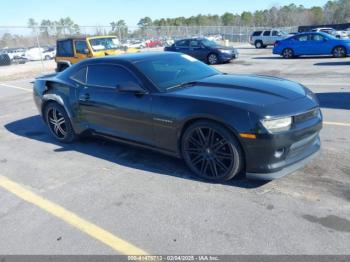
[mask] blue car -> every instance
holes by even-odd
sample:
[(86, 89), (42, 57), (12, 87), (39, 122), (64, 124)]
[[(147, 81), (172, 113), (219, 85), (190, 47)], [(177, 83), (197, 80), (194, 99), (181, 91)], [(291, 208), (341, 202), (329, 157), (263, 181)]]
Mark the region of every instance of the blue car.
[(287, 59), (300, 56), (307, 55), (332, 55), (335, 57), (346, 57), (350, 52), (350, 39), (339, 39), (332, 36), (326, 33), (320, 32), (310, 32), (308, 33), (304, 33), (298, 34), (280, 41), (276, 42), (273, 49), (273, 54), (277, 54), (282, 56)]
[(238, 57), (238, 51), (232, 47), (228, 47), (222, 46), (215, 42), (205, 38), (193, 38), (191, 39), (185, 39), (177, 41), (172, 45), (163, 49), (166, 51), (178, 52), (186, 54), (204, 62), (212, 65), (220, 63), (228, 62)]

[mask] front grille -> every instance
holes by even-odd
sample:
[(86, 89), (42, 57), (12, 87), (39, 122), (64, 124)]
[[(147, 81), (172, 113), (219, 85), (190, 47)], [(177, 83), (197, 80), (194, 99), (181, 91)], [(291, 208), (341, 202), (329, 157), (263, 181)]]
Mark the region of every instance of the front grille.
[(319, 108), (315, 108), (317, 109), (314, 109), (310, 111), (297, 115), (292, 118), (294, 118), (294, 122), (296, 123), (305, 121), (310, 119), (313, 118), (317, 117), (319, 113)]

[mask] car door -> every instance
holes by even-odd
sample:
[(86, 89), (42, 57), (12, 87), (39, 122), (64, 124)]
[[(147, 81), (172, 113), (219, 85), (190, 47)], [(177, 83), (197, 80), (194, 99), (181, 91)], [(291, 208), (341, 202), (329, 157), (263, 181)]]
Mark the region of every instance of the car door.
[(315, 55), (328, 55), (332, 53), (332, 47), (331, 41), (327, 40), (329, 39), (320, 34), (314, 33), (316, 34), (310, 34), (310, 54)]
[(276, 30), (273, 30), (271, 34), (271, 40), (269, 41), (273, 42), (270, 44), (275, 44), (276, 41), (282, 38), (281, 32)]
[(200, 40), (192, 39), (194, 40), (190, 40), (189, 46), (189, 50), (188, 54), (197, 59), (202, 61), (206, 61), (208, 55), (208, 51), (206, 47), (203, 45), (202, 45)]
[(262, 38), (264, 46), (265, 45), (269, 45), (273, 44), (271, 38), (271, 31), (264, 31), (263, 34)]
[(153, 144), (152, 115), (151, 98), (150, 94), (146, 93), (141, 95), (131, 92), (121, 92), (117, 87), (123, 83), (132, 82), (142, 86), (140, 82), (134, 74), (126, 68), (120, 65), (102, 64), (93, 64), (87, 66), (87, 78), (85, 84), (81, 84), (78, 90), (79, 117), (85, 122), (88, 127), (98, 133), (134, 141), (145, 144)]
[(293, 41), (292, 48), (294, 52), (295, 55), (308, 55), (309, 53), (309, 44), (310, 46), (309, 36), (308, 34), (304, 34), (302, 35), (298, 35), (294, 37), (293, 36)]
[(87, 42), (84, 40), (76, 40), (74, 41), (75, 53), (75, 57), (77, 61), (76, 62), (87, 58), (88, 56), (88, 49)]

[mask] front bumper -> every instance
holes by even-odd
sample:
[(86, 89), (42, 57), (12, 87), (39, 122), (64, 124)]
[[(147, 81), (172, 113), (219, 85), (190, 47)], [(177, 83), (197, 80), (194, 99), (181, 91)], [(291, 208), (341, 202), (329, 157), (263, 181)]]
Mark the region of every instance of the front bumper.
[(279, 171), (264, 173), (251, 173), (247, 172), (245, 176), (249, 179), (266, 180), (272, 180), (277, 179), (292, 173), (303, 167), (316, 157), (318, 155), (320, 148), (320, 139), (317, 134), (317, 138), (309, 148), (296, 157), (292, 158), (291, 158), (285, 162), (285, 167), (279, 170)]
[[(275, 179), (293, 172), (306, 164), (320, 149), (320, 142), (319, 133), (322, 127), (322, 115), (305, 120), (300, 118), (298, 123), (295, 123), (293, 128), (290, 130), (285, 132), (274, 134), (264, 134), (258, 135), (256, 140), (252, 140), (246, 139), (241, 141), (245, 152), (246, 166), (246, 173), (248, 178), (267, 180)], [(308, 112), (304, 114), (307, 116)]]
[(219, 57), (220, 61), (223, 62), (227, 62), (238, 58), (238, 53), (239, 52), (235, 51), (231, 53), (221, 53)]

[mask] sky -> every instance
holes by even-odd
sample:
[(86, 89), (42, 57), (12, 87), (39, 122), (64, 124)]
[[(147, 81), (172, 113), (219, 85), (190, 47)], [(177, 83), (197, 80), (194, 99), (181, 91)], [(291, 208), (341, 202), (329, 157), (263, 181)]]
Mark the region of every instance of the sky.
[(148, 16), (153, 19), (183, 16), (187, 17), (201, 13), (204, 14), (216, 14), (221, 15), (226, 12), (239, 13), (243, 11), (252, 11), (270, 8), (275, 5), (284, 5), (293, 3), (297, 5), (304, 5), (305, 7), (318, 6), (323, 6), (328, 0), (247, 0), (172, 0), (103, 0), (99, 1), (87, 0), (24, 0), (3, 0), (1, 7), (2, 11), (0, 17), (0, 26), (26, 26), (29, 18), (33, 18), (39, 22), (43, 19), (57, 20), (60, 18), (70, 16), (75, 23), (84, 26), (101, 26), (108, 25), (113, 21), (124, 19), (129, 26), (136, 26), (140, 18)]

